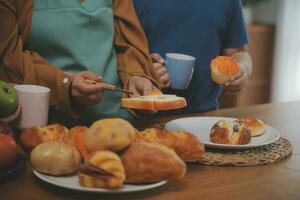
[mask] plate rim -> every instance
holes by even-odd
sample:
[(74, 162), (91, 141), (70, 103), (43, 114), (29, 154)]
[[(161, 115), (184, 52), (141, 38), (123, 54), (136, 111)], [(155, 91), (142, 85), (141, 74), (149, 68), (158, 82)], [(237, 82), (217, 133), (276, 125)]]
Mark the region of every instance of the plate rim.
[[(221, 144), (211, 143), (213, 142), (208, 143), (202, 140), (198, 137), (205, 146), (205, 147), (217, 149), (246, 149), (255, 148), (271, 144), (277, 141), (281, 136), (279, 130), (265, 123), (265, 124), (266, 127), (275, 130), (272, 132), (276, 134), (273, 140), (259, 144), (249, 145), (250, 144), (242, 145), (235, 145)], [(232, 117), (214, 116), (199, 116), (197, 117), (187, 117), (175, 119), (170, 121), (165, 124), (165, 128), (170, 130), (170, 128), (168, 128), (168, 126), (176, 121), (191, 119), (200, 118), (205, 118), (218, 119), (220, 120), (221, 118), (229, 120), (234, 120), (238, 118)], [(194, 134), (194, 135), (198, 136), (195, 134)], [(255, 135), (254, 138), (256, 137)]]
[[(137, 192), (151, 189), (162, 186), (163, 185), (167, 183), (169, 181), (162, 181), (150, 184), (139, 185), (131, 184), (125, 184), (123, 185), (128, 185), (141, 186), (140, 188), (136, 189), (123, 190), (123, 188), (118, 189), (114, 189), (96, 188), (92, 188), (79, 186), (80, 188), (70, 186), (66, 185), (60, 184), (52, 180), (50, 180), (45, 176), (49, 176), (57, 178), (64, 178), (64, 176), (61, 177), (48, 175), (37, 171), (37, 170), (32, 169), (34, 175), (41, 180), (49, 184), (59, 187), (67, 189), (81, 192), (100, 193), (112, 193), (110, 194), (126, 193)], [(79, 175), (75, 174), (71, 176), (77, 176)]]

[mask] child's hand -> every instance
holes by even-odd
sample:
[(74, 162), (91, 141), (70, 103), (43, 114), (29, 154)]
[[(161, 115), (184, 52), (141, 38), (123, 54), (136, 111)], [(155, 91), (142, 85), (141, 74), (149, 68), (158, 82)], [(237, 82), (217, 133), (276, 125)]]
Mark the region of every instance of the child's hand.
[(131, 76), (129, 79), (129, 91), (133, 93), (129, 96), (132, 97), (144, 96), (150, 94), (153, 90), (157, 89), (152, 83), (150, 80), (144, 77), (138, 76)]
[(152, 61), (157, 74), (161, 81), (163, 85), (163, 87), (170, 87), (171, 83), (167, 68), (166, 68), (165, 64), (165, 60), (158, 54), (156, 53), (152, 53), (154, 54), (151, 54)]
[(241, 91), (245, 88), (247, 84), (248, 76), (247, 72), (243, 66), (244, 65), (238, 64), (240, 69), (238, 73), (233, 76), (229, 81), (225, 82), (224, 87), (225, 90), (230, 93), (237, 93)]

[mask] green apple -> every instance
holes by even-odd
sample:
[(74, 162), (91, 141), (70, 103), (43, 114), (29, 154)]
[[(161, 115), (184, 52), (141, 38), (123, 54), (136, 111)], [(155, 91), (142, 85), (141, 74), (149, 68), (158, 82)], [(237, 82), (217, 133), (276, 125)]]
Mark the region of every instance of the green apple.
[(0, 118), (5, 117), (9, 115), (14, 112), (18, 104), (18, 97), (16, 91), (13, 87), (13, 86), (5, 82), (0, 80)]

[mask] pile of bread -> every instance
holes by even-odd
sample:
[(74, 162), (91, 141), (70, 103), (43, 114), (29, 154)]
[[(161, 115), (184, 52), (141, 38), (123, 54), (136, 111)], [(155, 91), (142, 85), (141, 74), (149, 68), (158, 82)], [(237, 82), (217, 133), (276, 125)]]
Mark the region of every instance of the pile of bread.
[(261, 136), (265, 131), (265, 125), (261, 120), (250, 117), (246, 116), (248, 117), (243, 117), (230, 121), (221, 120), (214, 124), (214, 125), (211, 129), (210, 134), (210, 138), (211, 142), (221, 144), (239, 145), (248, 144), (251, 140), (252, 137)]
[(26, 150), (31, 151), (30, 160), (33, 168), (38, 171), (44, 173), (57, 176), (63, 176), (77, 172), (80, 184), (85, 187), (96, 187), (112, 189), (119, 188), (125, 183), (143, 184), (169, 180), (174, 180), (182, 178), (186, 172), (186, 167), (185, 162), (192, 162), (201, 159), (204, 152), (204, 146), (200, 140), (195, 136), (186, 132), (171, 132), (165, 129), (155, 128), (147, 129), (141, 132), (137, 130), (128, 122), (122, 119), (117, 118), (98, 120), (91, 127), (79, 126), (74, 127), (70, 130), (63, 126), (55, 124), (44, 127), (36, 127), (28, 129), (21, 133), (20, 139), (23, 146)]

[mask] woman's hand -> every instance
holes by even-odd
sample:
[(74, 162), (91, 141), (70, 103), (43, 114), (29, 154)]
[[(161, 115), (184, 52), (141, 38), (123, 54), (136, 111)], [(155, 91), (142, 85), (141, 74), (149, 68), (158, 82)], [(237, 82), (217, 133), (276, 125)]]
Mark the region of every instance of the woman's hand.
[(103, 95), (103, 90), (114, 90), (116, 86), (110, 84), (102, 83), (102, 77), (92, 72), (88, 71), (82, 71), (84, 72), (80, 72), (73, 75), (73, 80), (71, 86), (71, 94), (73, 97), (80, 105), (85, 107), (93, 105), (100, 103)]
[(166, 68), (165, 64), (165, 60), (158, 54), (156, 53), (152, 53), (154, 54), (151, 54), (152, 61), (157, 74), (160, 79), (160, 80), (165, 88), (170, 87), (171, 83), (167, 68)]

